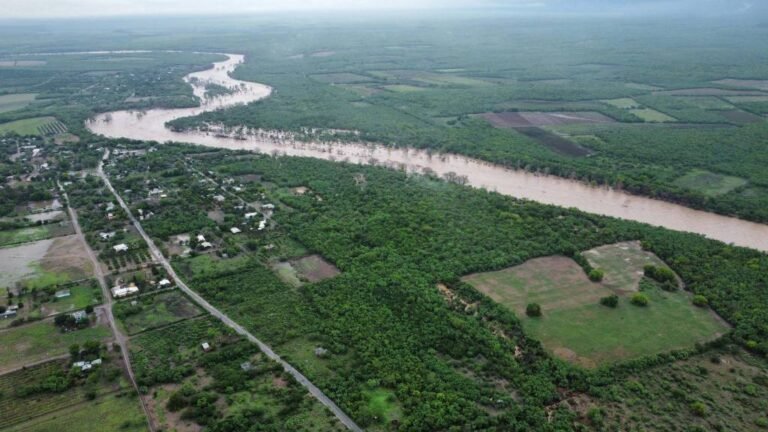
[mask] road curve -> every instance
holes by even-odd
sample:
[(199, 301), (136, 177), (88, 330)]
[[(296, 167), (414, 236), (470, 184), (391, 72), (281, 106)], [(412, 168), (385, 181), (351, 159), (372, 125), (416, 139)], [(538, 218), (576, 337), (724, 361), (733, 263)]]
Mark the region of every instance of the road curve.
[(140, 223), (133, 215), (126, 203), (113, 187), (103, 168), (103, 162), (109, 158), (109, 151), (107, 151), (98, 167), (97, 172), (139, 233), (147, 244), (151, 253), (175, 281), (178, 287), (209, 313), (259, 347), (262, 352), (271, 359), (277, 362), (317, 399), (324, 405), (350, 430), (356, 432), (364, 431), (350, 417), (304, 375), (274, 352), (271, 348), (222, 312), (208, 302), (185, 284), (175, 271), (169, 262), (142, 227)]

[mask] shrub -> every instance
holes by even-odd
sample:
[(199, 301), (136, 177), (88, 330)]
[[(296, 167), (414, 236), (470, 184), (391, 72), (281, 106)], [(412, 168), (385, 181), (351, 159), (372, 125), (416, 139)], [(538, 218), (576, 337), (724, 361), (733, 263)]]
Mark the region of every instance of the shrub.
[(530, 317), (539, 317), (542, 315), (542, 311), (540, 305), (536, 303), (531, 303), (527, 305), (526, 310), (526, 314)]
[(674, 272), (670, 269), (666, 267), (657, 267), (653, 265), (644, 265), (644, 275), (656, 281), (661, 283), (670, 282), (676, 282), (675, 276)]
[(708, 413), (708, 408), (703, 402), (697, 401), (690, 404), (690, 408), (694, 415), (701, 417), (705, 417)]
[(649, 301), (648, 297), (644, 294), (641, 293), (637, 293), (633, 295), (631, 299), (631, 303), (637, 306), (639, 306), (644, 307), (648, 305)]
[(588, 274), (589, 279), (594, 282), (599, 282), (603, 280), (604, 276), (604, 271), (600, 269), (592, 269)]
[(700, 307), (707, 307), (708, 305), (708, 300), (705, 296), (701, 295), (695, 295), (693, 298), (692, 302), (695, 306)]
[(600, 304), (611, 308), (615, 308), (618, 306), (619, 300), (618, 296), (616, 295), (609, 295), (611, 296), (607, 296), (600, 299)]

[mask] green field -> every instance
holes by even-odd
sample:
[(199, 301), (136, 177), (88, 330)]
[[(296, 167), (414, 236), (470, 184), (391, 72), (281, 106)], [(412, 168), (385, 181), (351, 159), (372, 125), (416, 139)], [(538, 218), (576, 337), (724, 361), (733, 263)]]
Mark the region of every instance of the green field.
[(376, 420), (385, 424), (389, 424), (394, 421), (399, 421), (402, 415), (402, 410), (400, 406), (396, 401), (394, 392), (383, 388), (378, 388), (373, 390), (362, 392), (368, 399), (368, 403), (367, 408), (370, 413)]
[(707, 196), (714, 197), (725, 194), (748, 183), (746, 180), (738, 177), (729, 176), (718, 174), (704, 170), (695, 169), (690, 171), (683, 176), (674, 181), (674, 184), (681, 187), (697, 191)]
[[(643, 265), (649, 262), (658, 263), (658, 259), (644, 259), (642, 249), (629, 247), (626, 243), (594, 249), (584, 253), (593, 264), (600, 264), (605, 272), (605, 281), (601, 283), (590, 282), (580, 267), (571, 258), (553, 257), (533, 259), (519, 266), (495, 272), (483, 273), (467, 276), (464, 280), (496, 301), (512, 309), (523, 322), (523, 327), (534, 338), (540, 340), (548, 351), (561, 358), (584, 367), (592, 367), (693, 346), (697, 342), (708, 340), (726, 332), (728, 328), (711, 311), (697, 308), (692, 305), (690, 295), (681, 291), (671, 293), (663, 291), (652, 284), (642, 284), (650, 300), (649, 307), (638, 307), (630, 304), (629, 299), (638, 288)], [(544, 315), (538, 318), (530, 318), (525, 315), (525, 308), (530, 303), (539, 303)], [(614, 309), (599, 304), (599, 299), (612, 294), (619, 294), (619, 306)]]
[(102, 340), (112, 336), (109, 328), (97, 325), (81, 330), (63, 333), (54, 326), (52, 321), (41, 321), (0, 331), (0, 344), (3, 348), (0, 352), (0, 364), (5, 369), (9, 369), (67, 353), (70, 346), (76, 343), (81, 344), (89, 340)]
[(633, 114), (642, 119), (643, 121), (648, 122), (656, 123), (675, 122), (676, 119), (667, 115), (663, 113), (650, 108), (643, 108), (641, 109), (632, 109), (628, 111)]
[(32, 242), (45, 239), (50, 238), (50, 229), (46, 226), (37, 226), (33, 227), (25, 228), (13, 230), (0, 231), (0, 247)]
[(86, 402), (59, 412), (16, 426), (7, 431), (12, 432), (48, 432), (57, 431), (76, 432), (113, 431), (138, 432), (147, 430), (147, 425), (139, 402), (135, 395), (128, 393), (122, 394), (109, 395), (90, 402)]
[(46, 127), (57, 123), (57, 120), (53, 117), (47, 116), (45, 117), (38, 117), (14, 121), (0, 124), (0, 135), (7, 133), (15, 132), (20, 135), (42, 135), (43, 133), (42, 129)]
[(5, 112), (17, 110), (23, 108), (27, 106), (35, 100), (37, 94), (33, 93), (21, 93), (17, 94), (0, 95), (0, 113)]
[(426, 90), (426, 88), (409, 85), (404, 85), (399, 84), (395, 85), (387, 85), (382, 87), (396, 93), (409, 93), (418, 92)]
[(59, 313), (83, 309), (87, 306), (100, 304), (101, 292), (95, 284), (81, 285), (65, 288), (70, 290), (72, 296), (56, 300), (53, 302), (48, 302), (41, 306), (45, 316)]
[(734, 109), (734, 106), (726, 101), (720, 98), (712, 96), (691, 96), (687, 97), (683, 96), (678, 96), (676, 99), (685, 101), (701, 109), (708, 110), (730, 110)]
[(132, 335), (150, 329), (173, 323), (180, 320), (197, 316), (203, 311), (177, 289), (173, 291), (166, 292), (151, 296), (146, 296), (137, 300), (141, 310), (139, 313), (128, 315), (121, 318), (120, 310), (130, 304), (130, 301), (117, 303), (113, 306), (114, 310), (115, 316), (120, 318), (120, 321), (127, 332)]
[(631, 98), (617, 98), (619, 99), (603, 100), (602, 102), (616, 107), (622, 109), (630, 109), (642, 107), (638, 102)]
[(227, 259), (222, 259), (206, 254), (180, 260), (174, 262), (174, 266), (180, 271), (188, 277), (197, 277), (205, 275), (221, 273), (240, 268), (246, 264), (250, 258), (243, 256)]

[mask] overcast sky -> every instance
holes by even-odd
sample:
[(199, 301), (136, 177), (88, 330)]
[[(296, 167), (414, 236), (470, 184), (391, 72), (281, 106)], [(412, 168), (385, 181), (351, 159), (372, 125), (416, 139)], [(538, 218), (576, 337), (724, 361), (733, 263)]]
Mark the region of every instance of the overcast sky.
[(394, 10), (471, 7), (503, 7), (528, 12), (562, 12), (575, 13), (587, 11), (611, 11), (628, 13), (681, 12), (720, 14), (754, 13), (756, 6), (768, 0), (0, 0), (0, 18), (33, 18), (138, 15), (242, 14), (272, 11), (313, 10), (344, 11), (389, 9)]

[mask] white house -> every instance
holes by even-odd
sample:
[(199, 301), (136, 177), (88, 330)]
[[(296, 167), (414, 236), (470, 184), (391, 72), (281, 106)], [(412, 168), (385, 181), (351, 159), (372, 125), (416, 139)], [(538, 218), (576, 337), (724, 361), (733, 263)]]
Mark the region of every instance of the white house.
[(200, 242), (200, 246), (204, 249), (208, 249), (213, 247), (213, 244), (207, 241), (205, 241), (201, 243)]
[(266, 228), (267, 222), (266, 220), (261, 220), (263, 221), (260, 221), (258, 229), (260, 231), (264, 230)]
[(113, 249), (117, 252), (125, 252), (129, 250), (129, 248), (126, 244), (123, 243), (113, 246)]
[(206, 352), (210, 351), (211, 347), (209, 343), (207, 342), (203, 342), (201, 345), (202, 349)]
[(206, 238), (202, 234), (198, 234), (197, 237), (197, 241), (200, 242), (206, 242)]
[(250, 213), (246, 213), (245, 215), (245, 219), (251, 219), (259, 215), (258, 214), (257, 212), (252, 212)]
[(117, 233), (113, 231), (111, 232), (103, 232), (99, 234), (101, 240), (106, 241), (112, 239), (116, 234)]
[(131, 284), (127, 286), (123, 286), (119, 285), (112, 288), (111, 291), (114, 298), (120, 298), (135, 294), (139, 292), (138, 288), (135, 284), (131, 283)]
[(235, 227), (232, 227), (230, 230), (232, 234), (238, 234), (242, 232), (239, 228)]
[(169, 279), (165, 278), (158, 282), (158, 286), (161, 287), (166, 287), (171, 285), (171, 281)]
[(77, 322), (79, 322), (87, 320), (87, 315), (85, 311), (81, 310), (70, 314), (71, 317)]
[(275, 209), (275, 205), (271, 204), (264, 204), (263, 206), (262, 204), (262, 209), (270, 210), (274, 210)]
[(225, 197), (222, 195), (216, 195), (212, 198), (216, 201), (220, 203), (225, 201)]
[(65, 289), (63, 290), (57, 291), (54, 295), (56, 299), (66, 298), (71, 296), (71, 292), (69, 289)]

